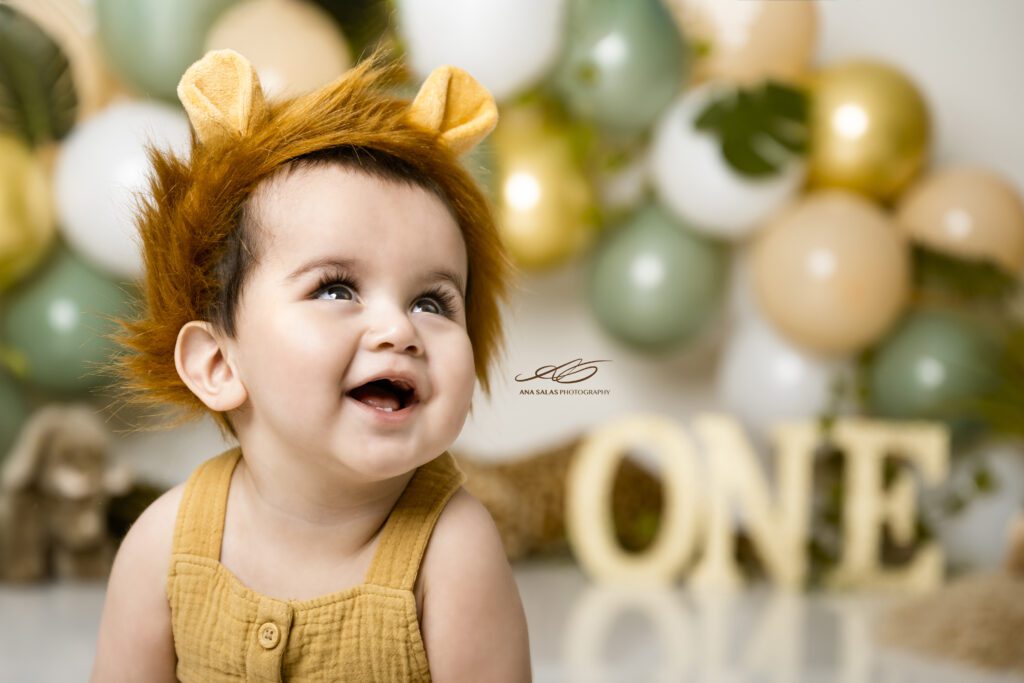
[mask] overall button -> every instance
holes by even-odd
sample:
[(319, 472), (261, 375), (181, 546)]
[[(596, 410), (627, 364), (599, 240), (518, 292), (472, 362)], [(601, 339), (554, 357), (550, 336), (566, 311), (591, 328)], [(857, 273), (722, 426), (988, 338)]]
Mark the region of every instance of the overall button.
[(258, 634), (258, 641), (261, 646), (266, 649), (272, 649), (278, 644), (280, 637), (280, 632), (276, 624), (270, 622), (266, 622), (259, 627)]

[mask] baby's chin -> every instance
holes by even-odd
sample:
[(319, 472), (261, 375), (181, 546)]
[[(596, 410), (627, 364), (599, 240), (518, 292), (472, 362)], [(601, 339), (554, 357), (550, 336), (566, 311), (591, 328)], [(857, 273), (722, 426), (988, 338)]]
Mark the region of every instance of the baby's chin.
[(372, 444), (363, 443), (360, 447), (356, 441), (349, 441), (341, 452), (336, 452), (335, 456), (340, 464), (353, 476), (366, 483), (384, 481), (405, 475), (420, 466), (434, 459), (446, 450), (445, 446), (427, 446), (410, 442), (404, 442), (400, 439), (388, 440), (381, 437), (370, 437), (380, 441)]

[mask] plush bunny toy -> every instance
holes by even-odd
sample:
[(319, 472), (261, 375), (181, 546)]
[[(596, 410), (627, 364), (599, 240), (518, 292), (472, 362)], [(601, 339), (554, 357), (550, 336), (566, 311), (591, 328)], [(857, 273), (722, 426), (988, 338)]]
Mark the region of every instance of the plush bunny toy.
[(103, 578), (108, 574), (115, 543), (107, 530), (106, 512), (110, 497), (128, 491), (132, 477), (124, 465), (108, 463), (109, 435), (92, 407), (84, 404), (51, 404), (38, 409), (24, 425), (0, 471), (0, 578), (11, 581), (40, 580), (54, 573), (59, 577)]

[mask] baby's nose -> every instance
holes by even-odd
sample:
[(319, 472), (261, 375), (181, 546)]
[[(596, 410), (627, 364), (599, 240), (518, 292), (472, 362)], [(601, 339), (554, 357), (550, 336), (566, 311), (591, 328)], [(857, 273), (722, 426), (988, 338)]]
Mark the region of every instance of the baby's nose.
[(387, 311), (380, 311), (371, 324), (371, 328), (365, 336), (372, 349), (389, 348), (400, 351), (419, 352), (422, 347), (416, 328), (408, 315), (395, 307), (387, 307)]

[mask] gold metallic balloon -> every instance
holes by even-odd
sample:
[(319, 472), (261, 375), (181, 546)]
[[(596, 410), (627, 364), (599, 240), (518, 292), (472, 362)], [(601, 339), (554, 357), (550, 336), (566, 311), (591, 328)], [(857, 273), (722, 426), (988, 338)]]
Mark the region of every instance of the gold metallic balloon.
[(829, 354), (845, 354), (858, 351), (879, 339), (899, 317), (908, 299), (910, 288), (910, 255), (907, 240), (887, 214), (866, 198), (848, 191), (829, 189), (812, 193), (781, 211), (759, 233), (752, 247), (752, 274), (757, 300), (766, 317), (793, 342), (811, 351)]
[(698, 45), (706, 45), (707, 52), (694, 65), (694, 81), (721, 80), (747, 85), (769, 78), (787, 81), (796, 80), (807, 71), (817, 48), (818, 10), (816, 2), (780, 2), (776, 0), (665, 0), (685, 35)]
[(348, 43), (332, 16), (315, 4), (306, 0), (249, 0), (229, 8), (219, 16), (207, 35), (205, 46), (207, 50), (230, 48), (242, 54), (254, 65), (265, 93), (271, 97), (297, 96), (315, 90), (338, 77), (353, 65)]
[(1007, 180), (995, 172), (987, 169), (963, 166), (944, 169), (930, 174), (911, 187), (900, 200), (896, 214), (898, 223), (913, 240), (938, 251), (968, 260), (993, 262), (1012, 275), (1018, 275), (1024, 265), (1024, 202), (1016, 188)]
[(21, 141), (12, 137), (0, 135), (0, 292), (29, 273), (47, 252), (56, 234), (56, 220), (49, 177), (41, 160)]
[(881, 62), (856, 60), (817, 72), (809, 81), (811, 88), (809, 172), (810, 185), (845, 188), (880, 199), (892, 199), (911, 182), (927, 160), (930, 145), (931, 127), (927, 105), (921, 92), (902, 72)]
[(560, 265), (589, 246), (595, 233), (593, 192), (570, 147), (568, 131), (546, 119), (539, 107), (522, 105), (501, 111), (499, 123), (491, 136), (497, 179), (499, 212), (498, 221), (503, 240), (514, 261), (525, 269), (540, 270)]

